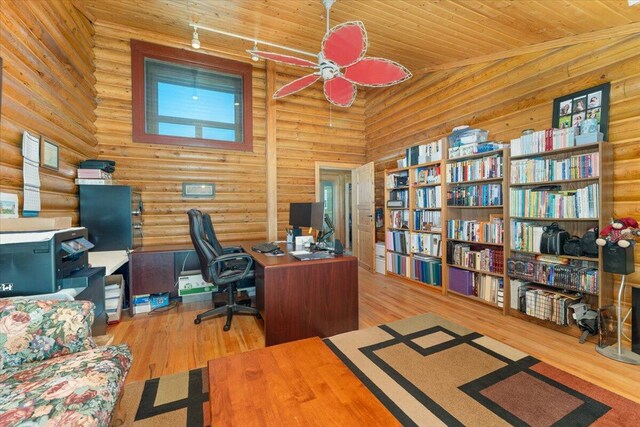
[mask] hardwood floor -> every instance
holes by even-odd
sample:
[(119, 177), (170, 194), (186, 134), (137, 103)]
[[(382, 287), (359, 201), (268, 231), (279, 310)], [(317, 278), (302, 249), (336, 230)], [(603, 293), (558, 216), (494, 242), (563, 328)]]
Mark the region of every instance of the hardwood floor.
[[(427, 312), (435, 313), (534, 356), (543, 361), (640, 403), (640, 367), (616, 362), (597, 354), (593, 343), (579, 344), (576, 338), (509, 316), (504, 316), (495, 309), (455, 296), (444, 297), (432, 290), (359, 269), (360, 289), (360, 329)], [(223, 332), (224, 317), (204, 320), (199, 326), (192, 322), (197, 314), (211, 307), (209, 301), (188, 304), (179, 304), (177, 308), (163, 313), (125, 317), (119, 324), (109, 327), (108, 333), (114, 336), (114, 343), (127, 343), (133, 352), (134, 362), (126, 382), (137, 381), (205, 366), (208, 360), (264, 347), (262, 321), (250, 316), (234, 316), (230, 332)]]

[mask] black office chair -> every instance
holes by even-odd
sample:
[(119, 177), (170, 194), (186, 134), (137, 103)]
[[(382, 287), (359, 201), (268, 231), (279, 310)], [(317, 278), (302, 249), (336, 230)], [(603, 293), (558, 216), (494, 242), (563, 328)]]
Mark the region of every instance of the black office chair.
[[(226, 312), (227, 318), (223, 329), (227, 332), (230, 328), (231, 321), (235, 313), (251, 314), (260, 317), (259, 311), (255, 308), (236, 304), (235, 297), (238, 282), (253, 275), (253, 259), (247, 253), (232, 253), (226, 254), (216, 251), (213, 246), (207, 239), (203, 223), (203, 215), (198, 209), (190, 209), (188, 213), (191, 239), (200, 262), (201, 272), (204, 280), (217, 286), (219, 290), (226, 290), (228, 296), (227, 305), (209, 310), (196, 316), (193, 323), (198, 324), (205, 318), (218, 315)], [(243, 268), (238, 267), (242, 264)]]

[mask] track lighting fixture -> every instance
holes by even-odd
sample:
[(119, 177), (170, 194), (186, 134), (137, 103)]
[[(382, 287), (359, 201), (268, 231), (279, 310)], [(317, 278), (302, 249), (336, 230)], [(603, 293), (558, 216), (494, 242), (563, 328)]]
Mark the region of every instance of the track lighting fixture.
[(194, 28), (193, 37), (191, 44), (194, 49), (199, 49), (200, 47), (200, 43), (197, 31), (197, 28)]

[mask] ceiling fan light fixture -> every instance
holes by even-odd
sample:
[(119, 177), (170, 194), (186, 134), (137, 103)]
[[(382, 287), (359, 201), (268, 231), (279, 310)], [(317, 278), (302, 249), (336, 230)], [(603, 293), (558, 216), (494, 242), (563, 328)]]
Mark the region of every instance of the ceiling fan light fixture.
[(195, 28), (193, 33), (193, 37), (191, 43), (191, 44), (194, 49), (198, 49), (201, 47), (198, 34), (197, 32), (197, 28)]
[(251, 53), (251, 57), (252, 61), (256, 62), (259, 61), (260, 58), (254, 53), (258, 50), (257, 43), (258, 42), (254, 41), (254, 45), (252, 50), (250, 51)]

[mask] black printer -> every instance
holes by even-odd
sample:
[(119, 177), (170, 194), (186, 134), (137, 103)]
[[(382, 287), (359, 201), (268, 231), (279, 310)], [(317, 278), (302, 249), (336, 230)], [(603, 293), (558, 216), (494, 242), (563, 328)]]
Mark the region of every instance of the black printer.
[(86, 228), (80, 227), (53, 232), (17, 233), (0, 235), (0, 297), (21, 296), (54, 293), (69, 286), (65, 286), (65, 278), (70, 283), (72, 278), (88, 267), (88, 250), (94, 246), (87, 240), (88, 233)]

